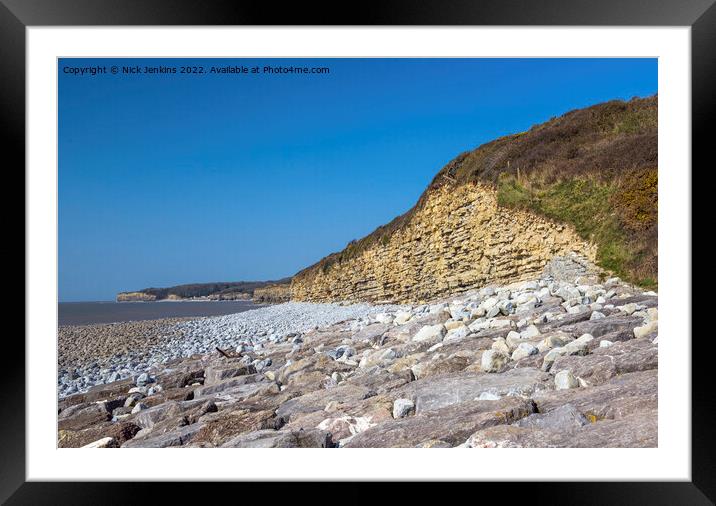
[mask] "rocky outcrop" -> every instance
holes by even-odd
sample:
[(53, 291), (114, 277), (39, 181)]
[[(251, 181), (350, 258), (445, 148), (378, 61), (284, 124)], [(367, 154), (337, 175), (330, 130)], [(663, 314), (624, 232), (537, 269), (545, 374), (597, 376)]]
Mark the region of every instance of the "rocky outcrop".
[[(483, 288), (421, 306), (377, 306), (372, 313), (303, 331), (252, 337), (233, 349), (172, 360), (135, 377), (108, 383), (58, 400), (58, 446), (97, 448), (134, 447), (332, 448), (340, 447), (656, 447), (658, 443), (658, 297), (611, 278), (601, 285), (552, 280), (552, 276), (505, 286)], [(275, 305), (258, 311), (281, 308)]]
[(402, 227), (361, 251), (353, 251), (350, 246), (341, 255), (324, 261), (295, 275), (291, 283), (292, 299), (302, 301), (364, 300), (418, 303), (492, 283), (503, 284), (532, 278), (539, 274), (553, 257), (577, 253), (589, 261), (594, 259), (596, 248), (582, 240), (570, 226), (556, 223), (525, 211), (509, 210), (498, 206), (496, 189), (484, 184), (466, 184), (460, 187), (444, 186), (431, 192)]
[(137, 291), (139, 292), (121, 292), (117, 294), (116, 299), (117, 302), (132, 302), (141, 301), (145, 302), (154, 301), (157, 299), (156, 295), (146, 293)]
[(265, 286), (267, 287), (256, 288), (253, 293), (253, 301), (256, 303), (270, 303), (270, 304), (286, 302), (291, 299), (291, 292), (290, 283), (280, 284)]

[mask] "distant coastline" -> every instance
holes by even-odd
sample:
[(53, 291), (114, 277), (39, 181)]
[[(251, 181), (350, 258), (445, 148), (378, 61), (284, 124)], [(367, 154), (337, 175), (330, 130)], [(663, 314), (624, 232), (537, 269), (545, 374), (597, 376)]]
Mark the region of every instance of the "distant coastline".
[(116, 297), (116, 302), (144, 302), (167, 301), (248, 301), (258, 298), (263, 302), (282, 302), (288, 300), (288, 294), (290, 278), (285, 278), (274, 281), (251, 281), (199, 283), (180, 285), (164, 288), (146, 288), (134, 291), (119, 292)]

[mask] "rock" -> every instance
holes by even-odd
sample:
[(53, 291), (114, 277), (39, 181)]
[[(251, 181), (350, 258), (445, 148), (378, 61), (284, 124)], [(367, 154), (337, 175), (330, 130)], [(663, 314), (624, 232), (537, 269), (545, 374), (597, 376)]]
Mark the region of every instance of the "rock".
[(247, 376), (239, 376), (233, 377), (205, 386), (200, 386), (194, 389), (194, 399), (199, 399), (203, 397), (212, 396), (219, 394), (223, 396), (231, 396), (235, 398), (244, 397), (248, 396), (258, 391), (264, 386), (259, 382), (262, 378), (258, 375), (249, 375)]
[(385, 313), (379, 313), (375, 315), (375, 320), (379, 323), (385, 324), (389, 324), (393, 323), (394, 318), (392, 315)]
[(489, 322), (489, 327), (492, 328), (512, 328), (516, 327), (516, 323), (512, 320), (508, 319), (494, 319)]
[(150, 378), (148, 374), (146, 373), (142, 373), (137, 377), (136, 382), (136, 386), (140, 387), (144, 386), (148, 383), (150, 382)]
[(486, 428), (476, 432), (466, 441), (465, 446), (469, 448), (626, 448), (642, 447), (647, 448), (656, 448), (658, 439), (657, 410), (652, 411), (617, 420), (601, 420), (570, 431), (548, 430), (506, 425), (499, 425)]
[(222, 448), (326, 448), (333, 445), (329, 432), (318, 429), (313, 429), (309, 430), (287, 431), (263, 430), (240, 435), (221, 445)]
[(413, 336), (412, 341), (417, 342), (430, 341), (434, 340), (437, 341), (441, 341), (446, 332), (446, 327), (442, 324), (438, 324), (436, 325), (429, 325), (422, 328)]
[(624, 342), (618, 342), (607, 348), (595, 348), (593, 352), (586, 356), (562, 356), (557, 358), (552, 365), (552, 372), (557, 372), (561, 370), (568, 370), (591, 386), (603, 383), (615, 376), (631, 372), (653, 369), (658, 367), (658, 348), (647, 340), (632, 340)]
[(144, 403), (140, 402), (135, 405), (134, 406), (131, 411), (131, 414), (135, 414), (138, 413), (143, 410), (147, 409), (149, 407)]
[(443, 342), (447, 344), (452, 342), (456, 342), (462, 340), (470, 334), (470, 329), (466, 325), (462, 324), (462, 325), (454, 329), (447, 332), (443, 340)]
[(549, 335), (544, 338), (540, 343), (544, 349), (549, 349), (556, 348), (564, 346), (575, 339), (567, 334), (561, 332), (557, 332)]
[(513, 353), (511, 357), (513, 361), (516, 361), (529, 356), (538, 354), (538, 349), (530, 343), (521, 343)]
[(505, 352), (498, 350), (492, 349), (484, 352), (481, 358), (481, 367), (484, 372), (493, 373), (500, 372), (505, 366), (509, 360), (509, 356)]
[(193, 438), (202, 428), (202, 424), (197, 423), (189, 425), (183, 426), (161, 433), (154, 433), (150, 432), (143, 436), (138, 435), (134, 438), (127, 441), (120, 446), (123, 448), (163, 448), (170, 447), (185, 446), (191, 442)]
[(563, 433), (571, 432), (588, 424), (589, 422), (585, 416), (573, 405), (568, 403), (549, 412), (545, 413), (536, 413), (528, 416), (514, 423), (513, 425), (519, 427), (553, 430)]
[(256, 372), (261, 372), (268, 367), (272, 365), (272, 358), (268, 358), (263, 360), (255, 362), (254, 367)]
[(442, 408), (448, 406), (474, 400), (486, 392), (501, 397), (508, 395), (519, 395), (530, 396), (543, 389), (552, 389), (552, 379), (550, 375), (533, 368), (524, 368), (510, 369), (500, 374), (469, 373), (465, 372), (455, 373), (421, 379), (408, 383), (390, 394), (395, 398), (409, 398), (414, 400), (417, 414)]
[(566, 309), (568, 314), (579, 314), (589, 310), (589, 306), (582, 304), (577, 304)]
[(539, 329), (533, 324), (531, 325), (530, 325), (524, 330), (520, 332), (520, 338), (523, 339), (531, 339), (536, 337), (541, 334), (540, 333)]
[(379, 366), (383, 366), (395, 359), (397, 355), (393, 349), (387, 348), (389, 349), (380, 349), (366, 354), (361, 360), (359, 364), (360, 369), (364, 369)]
[(505, 355), (510, 355), (511, 351), (511, 347), (507, 344), (506, 340), (502, 338), (497, 338), (491, 346), (491, 349), (499, 352)]
[(393, 406), (393, 418), (403, 418), (407, 416), (415, 411), (415, 405), (413, 401), (409, 399), (401, 398), (395, 400)]
[(646, 336), (652, 333), (657, 332), (658, 328), (658, 321), (651, 321), (642, 326), (636, 327), (633, 329), (634, 337), (638, 339)]
[(245, 364), (235, 360), (234, 361), (221, 363), (207, 367), (205, 371), (205, 375), (204, 386), (209, 386), (214, 385), (226, 379), (257, 373), (255, 366), (250, 364)]
[[(452, 447), (459, 445), (472, 433), (482, 428), (498, 424), (516, 421), (534, 412), (534, 407), (531, 401), (515, 397), (508, 397), (495, 401), (471, 401), (414, 416), (384, 422), (376, 425), (354, 436), (345, 446), (366, 448), (403, 447), (411, 448), (437, 440), (441, 441)], [(450, 419), (450, 423), (444, 422)]]
[(81, 447), (84, 448), (115, 448), (119, 447), (118, 442), (112, 437), (105, 437)]
[(487, 312), (494, 307), (499, 303), (499, 299), (496, 297), (489, 297), (482, 302), (479, 307), (483, 309), (483, 310)]
[(499, 314), (501, 314), (501, 308), (499, 305), (495, 305), (487, 311), (486, 316), (487, 319), (491, 319), (495, 317)]
[(390, 330), (392, 326), (388, 324), (376, 323), (367, 326), (355, 333), (352, 337), (353, 341), (375, 343), (379, 343), (382, 339), (384, 334)]
[(475, 358), (474, 353), (465, 352), (461, 353), (457, 353), (447, 357), (442, 356), (436, 357), (431, 360), (415, 364), (411, 367), (414, 377), (417, 379), (454, 372), (463, 371)]
[(619, 306), (616, 306), (616, 309), (618, 309), (624, 313), (628, 315), (632, 315), (638, 308), (637, 304), (633, 303), (630, 303)]
[(461, 327), (467, 328), (467, 326), (461, 321), (446, 321), (444, 325), (448, 332)]
[(400, 311), (398, 312), (397, 312), (395, 317), (393, 321), (394, 324), (399, 325), (403, 325), (409, 321), (412, 317), (412, 313), (408, 311)]
[(602, 313), (598, 311), (593, 311), (590, 317), (590, 320), (595, 320), (605, 318), (605, 315)]
[(108, 437), (114, 439), (119, 446), (126, 441), (134, 437), (140, 429), (140, 427), (130, 422), (121, 422), (108, 424), (106, 422), (81, 430), (58, 430), (58, 448), (78, 448)]
[(557, 358), (561, 356), (565, 355), (569, 352), (566, 347), (556, 347), (547, 352), (543, 359), (543, 363), (541, 369), (544, 371), (549, 371)]
[(602, 348), (607, 348), (613, 345), (614, 344), (612, 341), (606, 340), (601, 340), (599, 344), (599, 347)]
[(157, 384), (158, 385), (154, 385), (147, 390), (147, 396), (151, 396), (161, 392), (163, 391), (163, 387), (162, 386)]
[(555, 387), (557, 390), (575, 388), (579, 387), (579, 382), (573, 375), (570, 370), (562, 370), (555, 375)]
[(138, 393), (133, 393), (129, 395), (128, 396), (125, 401), (124, 406), (124, 407), (129, 408), (133, 408), (139, 401), (145, 397), (143, 394), (136, 392)]

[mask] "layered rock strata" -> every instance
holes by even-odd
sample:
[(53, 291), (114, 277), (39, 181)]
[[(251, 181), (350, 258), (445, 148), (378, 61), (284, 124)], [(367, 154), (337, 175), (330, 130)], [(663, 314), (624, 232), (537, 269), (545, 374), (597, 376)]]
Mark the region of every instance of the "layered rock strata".
[(595, 260), (596, 248), (581, 239), (570, 226), (553, 222), (525, 211), (508, 209), (498, 206), (496, 189), (484, 184), (466, 184), (460, 187), (444, 186), (430, 192), (424, 202), (412, 215), (406, 225), (362, 251), (351, 252), (350, 248), (331, 263), (320, 263), (297, 274), (291, 281), (291, 299), (301, 301), (334, 301), (339, 300), (410, 303), (418, 303), (492, 283), (503, 284), (535, 277), (555, 255), (579, 254), (589, 261)]

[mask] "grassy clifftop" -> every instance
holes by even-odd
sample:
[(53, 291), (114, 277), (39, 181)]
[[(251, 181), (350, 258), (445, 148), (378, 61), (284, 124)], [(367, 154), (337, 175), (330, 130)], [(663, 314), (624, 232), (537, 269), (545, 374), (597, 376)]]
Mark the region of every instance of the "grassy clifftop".
[(556, 221), (572, 224), (582, 238), (598, 245), (597, 261), (600, 265), (627, 280), (645, 287), (656, 287), (657, 277), (658, 96), (633, 99), (627, 102), (616, 100), (569, 112), (524, 132), (499, 138), (458, 156), (439, 171), (414, 208), (360, 240), (351, 242), (343, 251), (332, 254), (297, 274), (306, 277), (320, 270), (326, 273), (335, 263), (349, 260), (377, 243), (386, 243), (394, 232), (404, 227), (425, 202), (429, 193), (444, 186), (458, 186), (474, 183), (488, 183), (497, 189), (499, 206), (525, 209)]

